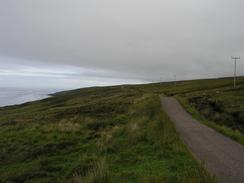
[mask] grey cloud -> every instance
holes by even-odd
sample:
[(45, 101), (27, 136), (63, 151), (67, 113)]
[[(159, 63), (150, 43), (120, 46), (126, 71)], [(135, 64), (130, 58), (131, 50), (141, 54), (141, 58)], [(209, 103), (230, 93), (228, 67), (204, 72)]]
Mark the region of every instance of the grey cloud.
[[(240, 0), (231, 1), (226, 0), (112, 0), (22, 0), (0, 0), (0, 56), (19, 58), (14, 62), (21, 64), (24, 59), (32, 61), (34, 65), (41, 61), (43, 65), (54, 64), (60, 64), (84, 68), (95, 71), (86, 73), (89, 75), (115, 77), (149, 80), (163, 78), (163, 80), (171, 80), (176, 73), (178, 79), (188, 79), (206, 77), (227, 76), (232, 73), (231, 55), (238, 55), (244, 58), (244, 15), (243, 11), (244, 1)], [(240, 63), (238, 68), (244, 68), (244, 64)], [(239, 74), (244, 74), (243, 69), (239, 69)]]

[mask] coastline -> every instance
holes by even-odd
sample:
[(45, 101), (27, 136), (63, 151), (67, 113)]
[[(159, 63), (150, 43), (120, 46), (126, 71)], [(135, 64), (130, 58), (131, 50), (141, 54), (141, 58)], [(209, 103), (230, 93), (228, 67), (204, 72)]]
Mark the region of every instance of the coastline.
[(4, 89), (0, 91), (0, 108), (7, 107), (9, 107), (18, 105), (22, 105), (26, 103), (38, 101), (46, 99), (54, 96), (57, 91), (58, 90), (46, 89)]

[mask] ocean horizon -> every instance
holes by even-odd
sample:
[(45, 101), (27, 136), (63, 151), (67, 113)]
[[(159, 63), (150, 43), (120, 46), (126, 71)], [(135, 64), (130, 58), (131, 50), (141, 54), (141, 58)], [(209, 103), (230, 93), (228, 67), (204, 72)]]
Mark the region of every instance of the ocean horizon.
[(0, 87), (0, 107), (8, 106), (26, 103), (27, 102), (35, 101), (43, 99), (48, 98), (51, 96), (49, 95), (59, 91), (63, 91), (62, 90), (52, 89), (46, 89), (28, 88), (6, 88), (2, 87), (1, 89)]

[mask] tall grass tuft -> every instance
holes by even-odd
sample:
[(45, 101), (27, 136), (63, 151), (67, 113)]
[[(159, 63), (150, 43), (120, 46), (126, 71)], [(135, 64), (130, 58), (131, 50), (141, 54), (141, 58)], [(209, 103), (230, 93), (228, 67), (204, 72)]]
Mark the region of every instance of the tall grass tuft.
[(116, 138), (117, 137), (115, 137), (119, 130), (120, 132), (121, 128), (119, 126), (115, 126), (111, 128), (103, 131), (101, 134), (101, 138), (100, 139), (97, 143), (96, 145), (98, 153), (106, 153), (115, 152), (116, 146), (115, 148), (116, 141), (115, 143)]
[(73, 178), (73, 182), (76, 183), (109, 183), (110, 181), (110, 177), (107, 165), (105, 159), (101, 159), (101, 160), (94, 163), (92, 167), (92, 168), (89, 169), (87, 174), (84, 176), (82, 176), (78, 174), (74, 174)]
[(214, 183), (218, 183), (218, 182), (217, 178), (213, 175), (209, 175), (211, 174), (206, 170), (204, 165), (203, 163), (199, 163), (199, 166), (195, 167), (194, 169), (192, 168), (187, 169), (186, 173), (185, 171), (183, 175), (184, 176), (177, 177), (178, 180), (183, 183)]

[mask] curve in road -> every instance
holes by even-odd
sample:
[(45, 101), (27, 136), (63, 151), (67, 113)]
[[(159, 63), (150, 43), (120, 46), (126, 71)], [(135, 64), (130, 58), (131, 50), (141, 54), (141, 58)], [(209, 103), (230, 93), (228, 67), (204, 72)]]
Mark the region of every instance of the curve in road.
[(244, 146), (226, 137), (212, 129), (200, 123), (192, 118), (183, 108), (175, 98), (171, 97), (161, 97), (161, 100), (163, 108), (170, 118), (174, 124), (178, 133), (183, 141), (196, 158), (204, 163), (208, 171), (216, 175), (220, 182), (229, 183), (244, 183)]

